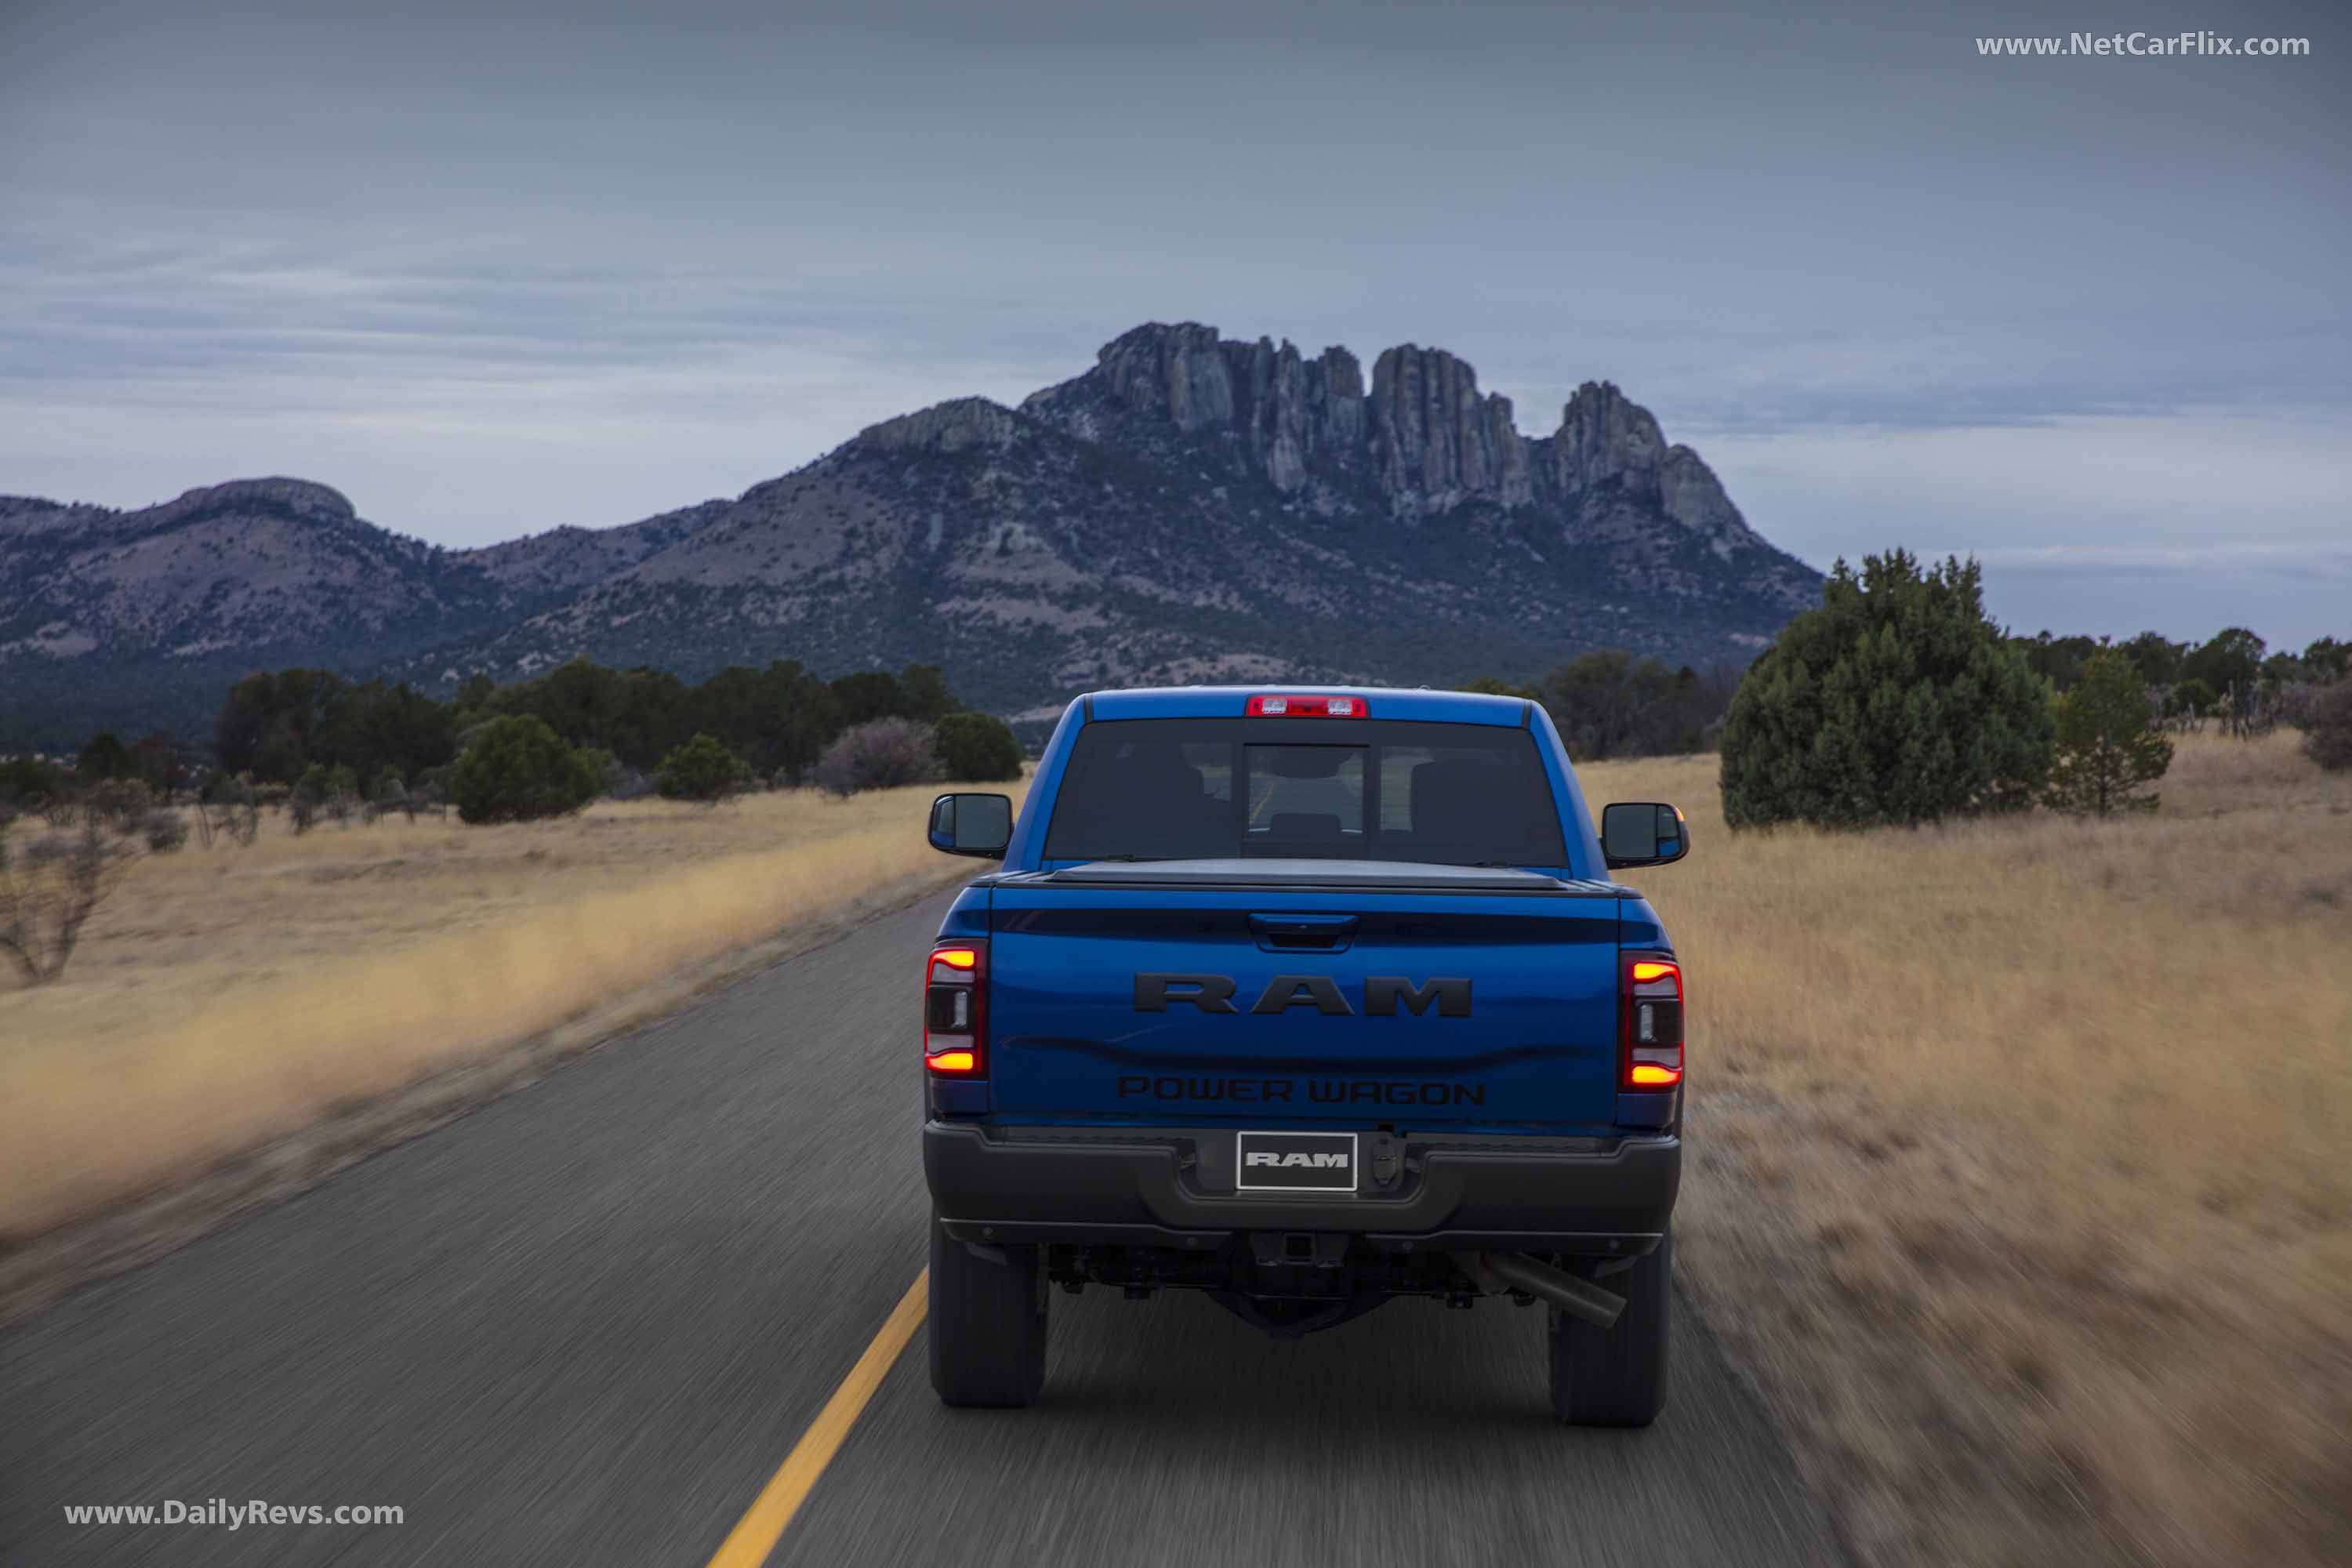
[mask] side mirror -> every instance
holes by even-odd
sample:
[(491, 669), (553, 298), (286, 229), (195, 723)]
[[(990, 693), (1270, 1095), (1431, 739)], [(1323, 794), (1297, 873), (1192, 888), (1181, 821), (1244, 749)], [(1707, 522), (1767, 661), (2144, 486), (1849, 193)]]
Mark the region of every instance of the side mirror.
[(1002, 859), (1010, 839), (1013, 812), (1009, 797), (1002, 794), (955, 793), (938, 795), (931, 807), (928, 836), (930, 846), (947, 854)]
[(1683, 815), (1675, 805), (1660, 803), (1622, 803), (1608, 805), (1603, 810), (1601, 837), (1607, 867), (1612, 869), (1667, 864), (1684, 858), (1688, 848), (1688, 833)]

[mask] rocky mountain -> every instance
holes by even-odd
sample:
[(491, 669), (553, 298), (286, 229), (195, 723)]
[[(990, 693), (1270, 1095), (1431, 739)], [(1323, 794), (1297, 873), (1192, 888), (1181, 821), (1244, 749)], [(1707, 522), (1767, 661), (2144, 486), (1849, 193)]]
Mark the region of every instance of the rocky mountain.
[(360, 521), (347, 498), (322, 485), (289, 479), (263, 479), (192, 490), (168, 503), (128, 512), (13, 498), (0, 509), (0, 538), (11, 592), (0, 605), (0, 659), (29, 655), (61, 660), (135, 653), (185, 659), (226, 650), (312, 645), (336, 636), (398, 644), (435, 631), (488, 588), (487, 583), (451, 569), (441, 551)]
[(458, 566), (444, 551), (359, 520), (347, 498), (325, 486), (294, 479), (263, 479), (195, 489), (167, 503), (129, 511), (21, 498), (0, 499), (0, 746), (71, 747), (103, 724), (142, 732), (161, 729), (203, 742), (226, 685), (253, 668), (301, 662), (358, 669), (495, 623), (516, 609), (514, 596), (484, 573)]
[(1369, 386), (1352, 353), (1223, 339), (1209, 326), (1141, 326), (1106, 346), (1090, 370), (1009, 408), (979, 398), (949, 402), (870, 428), (812, 464), (747, 492), (614, 529), (559, 529), (481, 550), (445, 552), (361, 521), (339, 493), (295, 479), (242, 480), (134, 512), (0, 498), (0, 742), (79, 739), (99, 722), (173, 727), (197, 741), (222, 688), (244, 670), (307, 662), (443, 686), (477, 668), (510, 678), (578, 655), (700, 676), (727, 664), (792, 656), (826, 672), (935, 660), (966, 698), (1004, 712), (1042, 712), (1086, 685), (1217, 679), (1357, 679), (1439, 684), (1488, 672), (1529, 675), (1581, 648), (1618, 646), (1685, 662), (1745, 661), (1790, 615), (1818, 598), (1820, 575), (1755, 534), (1695, 451), (1665, 443), (1654, 417), (1606, 382), (1581, 385), (1549, 437), (1523, 436), (1507, 397), (1480, 392), (1472, 367), (1445, 352), (1403, 344), (1375, 359)]

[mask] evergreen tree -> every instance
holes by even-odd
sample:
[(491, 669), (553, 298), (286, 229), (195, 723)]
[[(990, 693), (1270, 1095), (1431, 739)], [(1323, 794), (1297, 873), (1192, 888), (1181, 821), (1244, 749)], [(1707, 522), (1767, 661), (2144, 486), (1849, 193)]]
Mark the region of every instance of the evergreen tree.
[(2258, 680), (2266, 649), (2266, 641), (2246, 627), (2229, 627), (2185, 657), (2180, 671), (2182, 678), (2202, 679), (2210, 689), (2227, 697), (2235, 692), (2241, 700), (2252, 691)]
[(82, 783), (91, 784), (138, 776), (139, 770), (131, 752), (112, 731), (102, 731), (93, 736), (78, 755), (75, 771)]
[(2156, 714), (2147, 687), (2131, 658), (2120, 649), (2101, 649), (2085, 661), (2081, 679), (2073, 690), (2053, 699), (2056, 753), (2046, 795), (2050, 805), (2071, 814), (2106, 816), (2121, 810), (2154, 810), (2158, 797), (2147, 788), (2168, 771), (2173, 743), (2155, 728)]
[(324, 670), (293, 668), (254, 674), (238, 682), (228, 694), (215, 721), (215, 753), (220, 765), (230, 773), (249, 773), (263, 783), (293, 784), (314, 761), (336, 761), (318, 742), (334, 723), (351, 689), (343, 678)]
[(856, 672), (838, 678), (830, 683), (838, 721), (843, 730), (853, 729), (883, 718), (905, 718), (910, 714), (907, 694), (897, 677), (886, 670)]
[(1463, 683), (1458, 689), (1467, 692), (1503, 696), (1539, 702), (1543, 700), (1539, 687), (1513, 685), (1497, 677), (1484, 676)]
[(2030, 806), (2048, 774), (2053, 721), (2045, 686), (1982, 609), (1980, 567), (1953, 559), (1923, 573), (1916, 558), (1899, 550), (1866, 559), (1859, 574), (1841, 560), (1825, 587), (1822, 606), (1797, 616), (1748, 670), (1732, 700), (1723, 736), (1721, 778), (1727, 822), (1736, 828), (1799, 821), (1840, 827), (1908, 825)]
[(2153, 630), (2142, 632), (2118, 647), (2132, 661), (2148, 685), (2159, 687), (2170, 686), (2179, 679), (2182, 664), (2190, 650), (2188, 645), (2171, 641)]
[(664, 798), (690, 800), (711, 805), (751, 783), (753, 776), (751, 767), (709, 733), (697, 733), (687, 742), (673, 750), (662, 762), (656, 774), (656, 788)]
[(935, 721), (956, 710), (956, 703), (946, 684), (941, 668), (935, 665), (910, 663), (899, 678), (904, 716), (922, 721)]
[(2101, 647), (2097, 639), (2083, 635), (2058, 637), (2045, 629), (2032, 638), (2013, 638), (2034, 672), (2062, 692), (2070, 689), (2081, 679), (2084, 664)]
[(946, 713), (933, 728), (933, 747), (941, 765), (941, 777), (953, 782), (988, 782), (1018, 779), (1023, 763), (1023, 752), (1009, 725), (996, 716), (974, 711)]
[(496, 719), (488, 723), (457, 763), (449, 779), (449, 794), (463, 821), (475, 824), (522, 821), (570, 814), (593, 799), (602, 783), (587, 754), (567, 744), (544, 721), (527, 714)]

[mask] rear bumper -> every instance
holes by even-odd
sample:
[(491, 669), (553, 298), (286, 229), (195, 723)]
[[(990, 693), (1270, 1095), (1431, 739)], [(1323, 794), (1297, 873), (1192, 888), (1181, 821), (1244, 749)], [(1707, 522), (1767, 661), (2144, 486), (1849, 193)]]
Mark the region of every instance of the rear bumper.
[(1237, 1233), (1276, 1230), (1347, 1233), (1376, 1249), (1399, 1251), (1483, 1249), (1624, 1256), (1650, 1251), (1665, 1229), (1680, 1184), (1681, 1141), (1665, 1133), (1585, 1139), (1487, 1135), (1367, 1136), (1362, 1189), (1355, 1194), (1315, 1195), (1234, 1191), (1234, 1132), (1225, 1129), (1004, 1127), (931, 1121), (924, 1128), (925, 1171), (938, 1213), (950, 1234), (966, 1240), (1066, 1242), (1214, 1248)]

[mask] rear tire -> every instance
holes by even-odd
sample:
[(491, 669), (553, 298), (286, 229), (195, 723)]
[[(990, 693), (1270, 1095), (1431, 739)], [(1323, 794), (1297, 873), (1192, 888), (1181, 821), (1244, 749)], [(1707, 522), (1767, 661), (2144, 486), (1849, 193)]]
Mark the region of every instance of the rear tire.
[(1037, 1398), (1044, 1383), (1047, 1320), (1047, 1285), (1035, 1246), (990, 1247), (986, 1257), (950, 1237), (934, 1215), (930, 1236), (929, 1333), (931, 1380), (939, 1398), (949, 1406), (996, 1408), (1027, 1406)]
[(1673, 1247), (1670, 1231), (1653, 1253), (1635, 1261), (1631, 1268), (1597, 1282), (1625, 1296), (1626, 1307), (1613, 1328), (1602, 1329), (1550, 1310), (1549, 1332), (1550, 1395), (1553, 1412), (1562, 1422), (1587, 1426), (1639, 1427), (1650, 1425), (1664, 1406), (1667, 1382)]

